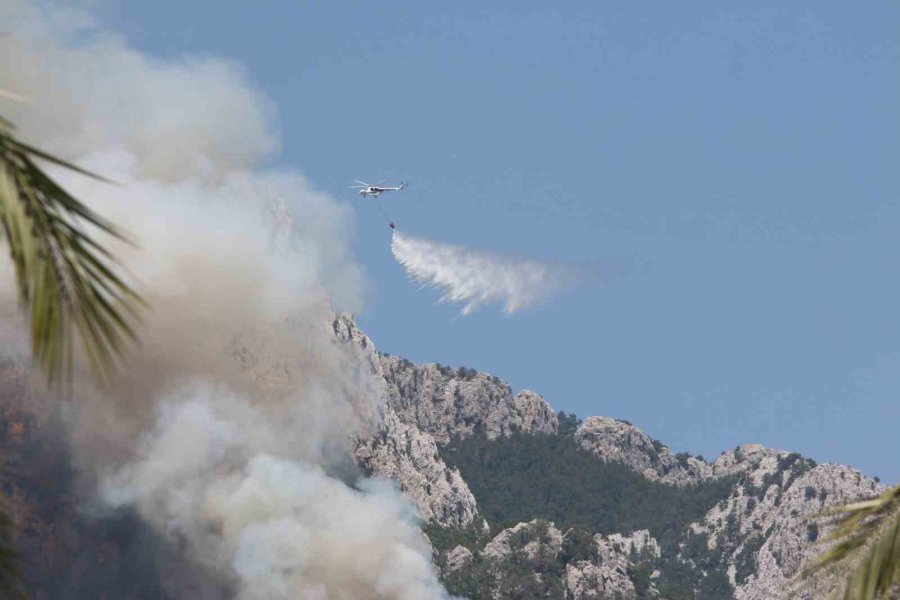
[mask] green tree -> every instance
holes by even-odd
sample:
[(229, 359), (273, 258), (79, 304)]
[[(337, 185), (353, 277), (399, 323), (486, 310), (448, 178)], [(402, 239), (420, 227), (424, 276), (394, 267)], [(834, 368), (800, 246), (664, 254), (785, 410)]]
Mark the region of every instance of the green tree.
[(875, 498), (838, 507), (826, 514), (839, 519), (836, 529), (829, 539), (836, 544), (808, 564), (803, 573), (806, 578), (826, 570), (841, 574), (845, 581), (837, 596), (845, 600), (875, 600), (888, 598), (900, 583), (900, 484)]
[(636, 597), (636, 600), (647, 600), (650, 596), (651, 577), (653, 570), (652, 564), (646, 562), (640, 562), (630, 567), (628, 571), (628, 575), (634, 585)]

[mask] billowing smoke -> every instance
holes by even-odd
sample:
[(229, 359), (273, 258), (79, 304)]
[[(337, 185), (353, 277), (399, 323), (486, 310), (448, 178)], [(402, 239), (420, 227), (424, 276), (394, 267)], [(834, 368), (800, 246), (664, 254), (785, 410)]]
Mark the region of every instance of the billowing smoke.
[(289, 458), (292, 452), (279, 447), (286, 439), (272, 439), (272, 418), (244, 397), (204, 382), (181, 388), (163, 403), (161, 417), (139, 445), (137, 458), (103, 481), (102, 496), (113, 505), (136, 505), (156, 527), (189, 540), (194, 558), (214, 569), (230, 566), (241, 598), (393, 598), (414, 600), (438, 595), (426, 556), (428, 547), (412, 524), (409, 509), (389, 486), (368, 481), (356, 492), (307, 461)]
[(442, 301), (462, 304), (461, 314), (467, 315), (482, 305), (493, 303), (503, 304), (503, 313), (510, 314), (532, 307), (573, 286), (588, 274), (570, 265), (515, 258), (402, 234), (395, 230), (392, 241), (392, 251), (397, 261), (402, 265), (413, 280), (426, 286), (440, 289), (443, 293)]
[[(142, 341), (126, 360), (121, 380), (109, 389), (95, 390), (85, 376), (76, 381), (75, 399), (65, 405), (73, 455), (97, 512), (131, 506), (198, 571), (209, 575), (208, 589), (172, 590), (177, 597), (261, 599), (445, 598), (433, 574), (428, 544), (416, 527), (413, 508), (386, 483), (357, 478), (351, 458), (352, 438), (378, 421), (383, 385), (359, 349), (336, 341), (330, 324), (335, 310), (356, 310), (363, 299), (363, 278), (350, 253), (351, 212), (291, 170), (260, 167), (277, 145), (271, 107), (234, 64), (213, 58), (154, 59), (129, 48), (122, 39), (98, 28), (87, 13), (19, 0), (0, 0), (0, 86), (33, 97), (35, 105), (3, 104), (2, 112), (18, 124), (24, 138), (117, 181), (117, 187), (58, 172), (68, 190), (128, 231), (140, 247), (111, 246), (128, 270), (128, 277), (151, 304), (138, 331)], [(4, 263), (0, 279), (3, 337), (20, 327), (10, 266)]]

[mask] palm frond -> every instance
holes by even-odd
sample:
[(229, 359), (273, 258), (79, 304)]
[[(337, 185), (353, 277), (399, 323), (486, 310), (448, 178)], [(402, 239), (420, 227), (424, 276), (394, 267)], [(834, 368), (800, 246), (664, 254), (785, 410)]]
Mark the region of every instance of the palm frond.
[(823, 514), (838, 520), (836, 528), (829, 539), (837, 543), (811, 562), (802, 572), (805, 578), (827, 569), (843, 574), (846, 578), (840, 598), (844, 600), (876, 600), (885, 598), (896, 585), (900, 584), (900, 486), (895, 486), (876, 498), (839, 507)]
[(53, 384), (71, 377), (76, 336), (89, 364), (100, 380), (107, 381), (113, 374), (127, 342), (136, 339), (132, 324), (144, 302), (111, 267), (112, 255), (85, 231), (85, 225), (95, 226), (102, 233), (127, 241), (116, 227), (73, 197), (47, 175), (35, 161), (41, 159), (98, 179), (103, 178), (21, 142), (15, 138), (13, 130), (0, 124), (0, 235), (5, 236), (15, 269), (20, 303), (29, 316), (33, 356)]
[(19, 150), (28, 156), (34, 156), (63, 167), (90, 177), (107, 183), (111, 183), (108, 179), (96, 174), (81, 168), (76, 165), (53, 156), (38, 149), (12, 138), (10, 141), (11, 146)]

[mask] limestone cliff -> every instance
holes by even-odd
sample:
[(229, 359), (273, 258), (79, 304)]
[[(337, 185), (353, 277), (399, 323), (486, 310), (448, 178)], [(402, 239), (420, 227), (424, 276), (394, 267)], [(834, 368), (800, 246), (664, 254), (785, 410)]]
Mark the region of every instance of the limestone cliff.
[(668, 447), (649, 437), (636, 427), (625, 421), (604, 417), (588, 417), (576, 431), (575, 436), (581, 447), (592, 453), (605, 462), (619, 462), (651, 479), (679, 485), (693, 482), (712, 475), (712, 467), (703, 461), (685, 454), (677, 455), (673, 454)]

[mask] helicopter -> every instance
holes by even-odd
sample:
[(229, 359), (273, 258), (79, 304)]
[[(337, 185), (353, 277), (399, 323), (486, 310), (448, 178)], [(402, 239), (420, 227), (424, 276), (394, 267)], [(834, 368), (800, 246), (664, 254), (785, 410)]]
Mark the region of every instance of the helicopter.
[(404, 183), (401, 181), (399, 186), (393, 187), (383, 187), (379, 185), (373, 185), (357, 180), (355, 186), (350, 186), (350, 189), (359, 189), (359, 195), (365, 197), (370, 196), (377, 198), (382, 193), (388, 191), (399, 191), (404, 189)]

